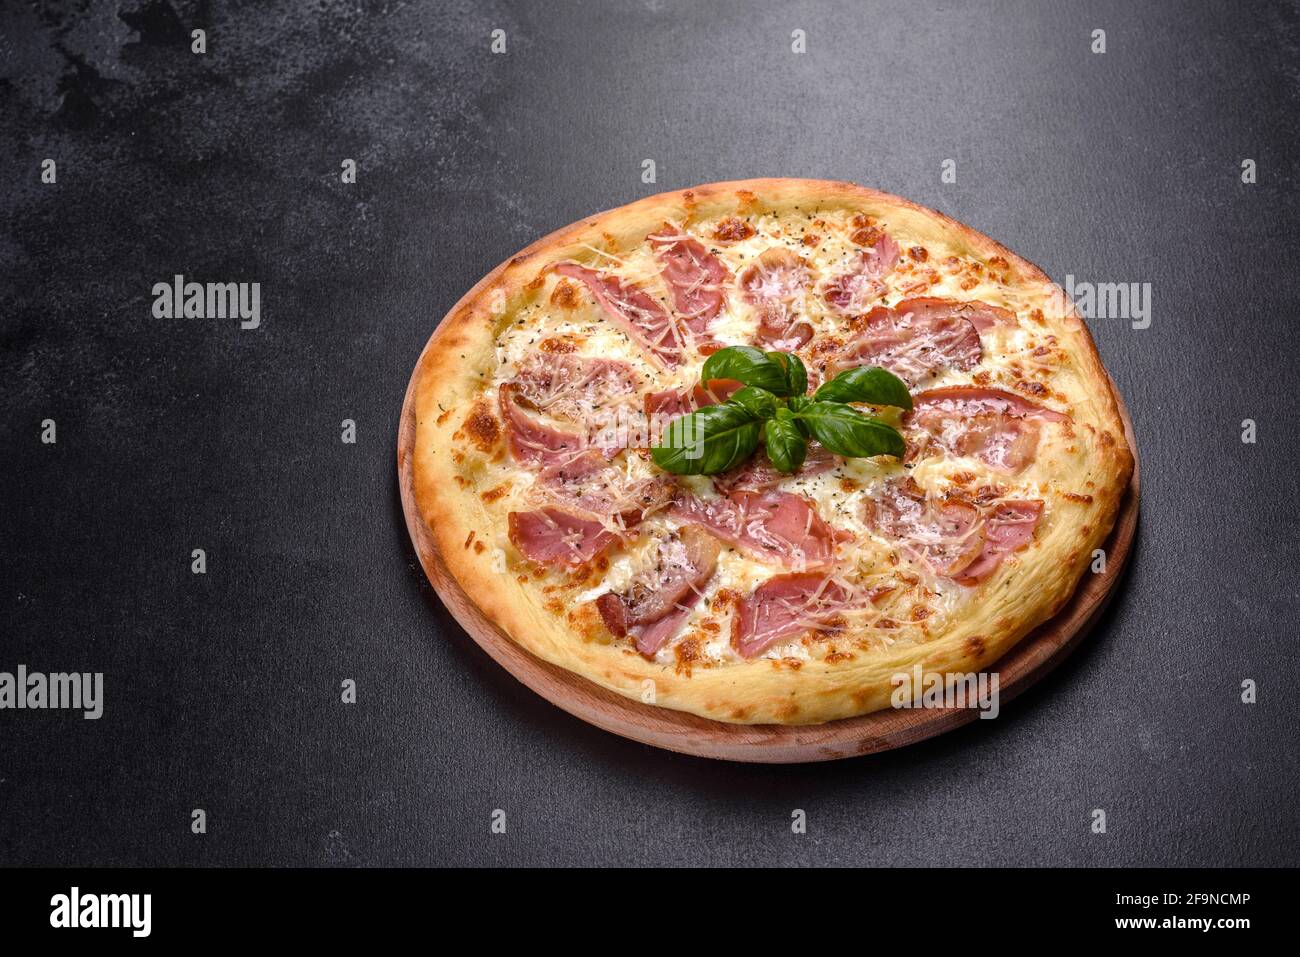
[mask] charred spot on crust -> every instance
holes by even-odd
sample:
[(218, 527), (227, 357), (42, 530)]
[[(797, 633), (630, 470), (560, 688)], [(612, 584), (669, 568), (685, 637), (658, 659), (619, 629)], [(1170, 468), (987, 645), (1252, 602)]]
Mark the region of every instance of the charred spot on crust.
[(987, 647), (985, 638), (982, 636), (972, 636), (967, 638), (965, 644), (968, 651), (975, 659), (982, 659), (986, 653)]
[(580, 305), (581, 301), (577, 288), (573, 284), (561, 279), (557, 284), (550, 297), (551, 304), (564, 309), (575, 309)]
[(499, 439), (501, 432), (497, 419), (485, 402), (480, 399), (475, 404), (463, 425), (463, 430), (479, 450), (485, 453), (491, 451)]

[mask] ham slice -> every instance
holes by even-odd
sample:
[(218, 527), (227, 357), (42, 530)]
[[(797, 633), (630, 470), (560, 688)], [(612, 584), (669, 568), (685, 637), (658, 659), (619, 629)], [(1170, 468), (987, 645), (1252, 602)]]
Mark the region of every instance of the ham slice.
[(982, 359), (982, 350), (978, 331), (966, 318), (926, 311), (919, 313), (880, 306), (866, 313), (864, 326), (832, 364), (833, 370), (866, 365), (876, 365), (885, 368), (912, 386), (943, 368), (970, 369)]
[(928, 498), (909, 476), (886, 484), (877, 498), (867, 503), (865, 516), (868, 524), (884, 536), (894, 540), (929, 565), (937, 573), (964, 585), (976, 584), (991, 575), (1007, 555), (1031, 543), (1044, 503), (1040, 500), (1003, 500), (982, 508), (959, 497)]
[(633, 636), (638, 651), (649, 659), (676, 634), (702, 595), (704, 587), (715, 572), (720, 543), (709, 532), (694, 526), (686, 526), (677, 535), (660, 543), (653, 566), (642, 570), (627, 590), (621, 593), (606, 592), (595, 601), (606, 627), (616, 636)]
[(786, 304), (769, 304), (761, 307), (759, 324), (756, 331), (757, 343), (778, 351), (792, 352), (801, 348), (809, 342), (813, 336), (813, 327), (805, 320), (801, 319), (793, 307)]
[(670, 292), (676, 313), (697, 341), (709, 340), (708, 329), (723, 307), (725, 301), (724, 284), (730, 282), (731, 276), (725, 265), (700, 242), (685, 232), (665, 223), (658, 232), (647, 237), (661, 264), (661, 274)]
[(555, 504), (596, 515), (615, 517), (625, 527), (635, 526), (648, 514), (666, 506), (672, 497), (674, 485), (666, 476), (631, 480), (625, 468), (610, 464), (600, 451), (587, 451), (570, 460), (545, 467), (539, 472), (530, 494), (548, 504)]
[(1068, 419), (1067, 415), (1042, 407), (1018, 395), (1003, 390), (973, 386), (955, 386), (928, 390), (915, 396), (913, 414), (941, 412), (967, 417), (979, 414), (993, 413), (1019, 417), (1034, 417), (1055, 421), (1064, 421)]
[(669, 507), (669, 513), (685, 522), (703, 525), (725, 541), (742, 549), (758, 559), (800, 570), (828, 565), (833, 561), (835, 544), (846, 534), (835, 529), (823, 520), (809, 501), (800, 496), (784, 492), (756, 492), (741, 490), (713, 500), (703, 500), (680, 490)]
[(707, 388), (702, 384), (697, 384), (691, 389), (681, 392), (671, 390), (649, 393), (644, 397), (644, 407), (647, 417), (658, 415), (666, 416), (669, 420), (706, 406), (717, 404), (725, 401), (744, 385), (740, 381), (728, 379), (710, 379)]
[(779, 471), (772, 465), (765, 452), (759, 452), (741, 466), (716, 476), (714, 480), (715, 487), (726, 493), (738, 490), (767, 491), (786, 479), (808, 477), (826, 472), (836, 465), (837, 458), (818, 444), (810, 444), (803, 466), (793, 475)]
[(807, 343), (813, 336), (812, 326), (801, 317), (802, 303), (811, 274), (807, 263), (789, 248), (773, 247), (763, 251), (755, 261), (740, 273), (738, 282), (745, 300), (756, 307), (759, 317), (757, 336), (760, 343), (782, 351), (792, 351)]
[(899, 248), (889, 235), (881, 235), (873, 246), (861, 253), (853, 268), (832, 279), (823, 290), (823, 298), (832, 309), (842, 314), (857, 315), (865, 312), (868, 304), (884, 295), (888, 287), (880, 279), (893, 269), (899, 257)]
[(518, 395), (530, 405), (550, 415), (584, 423), (608, 404), (636, 392), (640, 385), (638, 375), (627, 363), (616, 360), (570, 354), (549, 354), (537, 352), (522, 360), (515, 382)]
[(985, 521), (984, 543), (980, 555), (953, 579), (963, 585), (973, 585), (992, 574), (1001, 563), (1004, 557), (1027, 546), (1031, 542), (1044, 505), (1041, 500), (1008, 500), (994, 506)]
[(1067, 415), (1042, 407), (1004, 390), (967, 386), (927, 390), (914, 397), (914, 407), (903, 422), (909, 430), (909, 459), (918, 458), (931, 443), (955, 455), (978, 457), (992, 468), (1004, 473), (1013, 474), (1023, 470), (1035, 457), (1042, 422), (1069, 420)]
[(579, 564), (590, 560), (615, 542), (618, 538), (606, 529), (600, 521), (555, 507), (549, 507), (533, 511), (508, 513), (508, 538), (524, 556), (533, 561), (544, 564)]
[(980, 556), (984, 543), (984, 534), (979, 508), (963, 499), (930, 499), (913, 480), (908, 477), (886, 483), (878, 497), (867, 501), (865, 518), (868, 525), (887, 538), (897, 541), (931, 567), (938, 575), (950, 576), (960, 573)]
[(1017, 322), (1015, 314), (1008, 310), (979, 301), (959, 301), (928, 297), (917, 297), (903, 300), (894, 306), (894, 311), (901, 315), (910, 313), (918, 319), (933, 320), (952, 318), (964, 319), (972, 324), (978, 332), (982, 333), (996, 326), (1003, 325), (1015, 326)]
[(533, 466), (547, 466), (572, 460), (585, 450), (587, 443), (585, 434), (558, 430), (547, 425), (521, 407), (517, 400), (518, 385), (505, 383), (498, 388), (498, 399), (503, 419), (506, 424), (507, 442), (512, 458), (519, 464)]
[(554, 266), (555, 272), (582, 282), (588, 289), (599, 306), (620, 325), (647, 354), (653, 363), (662, 368), (674, 368), (681, 361), (682, 345), (682, 333), (675, 319), (648, 293), (613, 276), (572, 262), (564, 262)]
[(741, 657), (751, 659), (760, 655), (776, 642), (810, 629), (822, 628), (850, 604), (851, 595), (848, 589), (831, 579), (816, 573), (781, 574), (770, 578), (741, 600), (732, 621), (732, 646)]

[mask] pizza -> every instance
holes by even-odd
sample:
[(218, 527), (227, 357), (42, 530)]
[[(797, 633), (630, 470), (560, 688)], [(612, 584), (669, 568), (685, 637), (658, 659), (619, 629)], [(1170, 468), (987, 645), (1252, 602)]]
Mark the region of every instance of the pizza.
[[(904, 199), (843, 182), (762, 178), (660, 194), (576, 223), (529, 246), (479, 282), (440, 323), (413, 377), (412, 492), (448, 571), (484, 616), (536, 657), (629, 698), (730, 723), (814, 724), (889, 708), (897, 675), (914, 670), (952, 675), (985, 669), (1066, 604), (1113, 526), (1134, 465), (1115, 393), (1083, 321), (1042, 271), (977, 231)], [(691, 463), (665, 452), (692, 423), (713, 429)]]

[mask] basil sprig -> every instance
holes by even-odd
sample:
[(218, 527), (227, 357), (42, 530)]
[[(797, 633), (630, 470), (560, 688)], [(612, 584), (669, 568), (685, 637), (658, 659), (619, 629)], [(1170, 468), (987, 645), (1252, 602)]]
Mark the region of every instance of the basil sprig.
[(807, 394), (807, 370), (798, 356), (790, 353), (766, 352), (750, 346), (731, 346), (715, 352), (704, 363), (701, 380), (732, 379), (744, 384), (725, 401), (673, 419), (651, 451), (654, 462), (665, 470), (677, 474), (717, 474), (733, 468), (756, 451), (761, 437), (772, 465), (786, 474), (796, 472), (806, 459), (808, 440), (815, 439), (831, 452), (847, 457), (904, 456), (904, 442), (897, 430), (884, 421), (862, 413), (847, 403), (853, 402), (910, 409), (913, 403), (905, 384), (886, 370), (874, 367), (853, 368), (824, 383), (810, 398)]

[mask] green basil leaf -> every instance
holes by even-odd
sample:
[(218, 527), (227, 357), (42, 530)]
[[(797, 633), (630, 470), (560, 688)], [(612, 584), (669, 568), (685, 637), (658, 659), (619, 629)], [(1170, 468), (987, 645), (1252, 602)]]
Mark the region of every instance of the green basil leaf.
[(752, 454), (757, 447), (763, 421), (744, 406), (729, 401), (718, 405), (709, 406), (673, 420), (663, 432), (660, 444), (651, 448), (652, 460), (662, 469), (675, 474), (716, 474), (730, 469)]
[(807, 452), (807, 440), (799, 428), (793, 413), (787, 408), (778, 408), (775, 416), (767, 421), (764, 426), (764, 438), (767, 456), (775, 468), (782, 472), (789, 473), (797, 472), (804, 462)]
[(883, 421), (867, 416), (847, 405), (835, 402), (815, 401), (796, 414), (797, 421), (804, 423), (815, 439), (831, 452), (848, 457), (868, 457), (880, 455), (889, 455), (902, 458), (905, 449), (902, 437), (898, 431)]
[(701, 380), (707, 383), (713, 379), (733, 379), (748, 385), (764, 389), (776, 395), (789, 395), (785, 367), (769, 355), (752, 346), (729, 346), (709, 355), (701, 370)]
[(779, 403), (777, 397), (767, 390), (752, 386), (745, 386), (738, 390), (729, 397), (727, 402), (734, 403), (743, 407), (750, 411), (752, 415), (760, 419), (769, 419), (777, 414)]
[(793, 396), (802, 396), (806, 393), (808, 385), (807, 372), (803, 362), (795, 353), (770, 352), (766, 354), (784, 367), (787, 389), (784, 395)]
[[(797, 413), (805, 409), (814, 401), (809, 397), (805, 395), (797, 395), (789, 398), (787, 403), (789, 410), (793, 413)], [(802, 434), (807, 438), (812, 436), (806, 424), (799, 420), (796, 414), (795, 422)]]
[(877, 367), (859, 367), (841, 373), (821, 386), (814, 394), (814, 400), (844, 403), (849, 402), (860, 402), (880, 406), (892, 406), (908, 410), (912, 409), (912, 400), (906, 384), (887, 370)]

